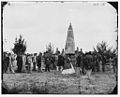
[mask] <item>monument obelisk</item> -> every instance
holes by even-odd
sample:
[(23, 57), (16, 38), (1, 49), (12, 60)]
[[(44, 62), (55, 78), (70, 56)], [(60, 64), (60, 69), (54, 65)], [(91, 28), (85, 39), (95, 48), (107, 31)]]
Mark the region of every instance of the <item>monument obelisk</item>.
[[(65, 54), (67, 59), (68, 55), (71, 60), (71, 64), (72, 63), (74, 67), (75, 65), (75, 45), (74, 38), (73, 29), (71, 23), (70, 24), (68, 28), (67, 35), (67, 37), (65, 47)], [(65, 68), (70, 68), (71, 67), (70, 64), (68, 64), (66, 63), (67, 61), (65, 63)]]
[(65, 54), (70, 55), (75, 54), (75, 44), (74, 40), (73, 29), (71, 23), (70, 24), (67, 32), (67, 36), (65, 48)]

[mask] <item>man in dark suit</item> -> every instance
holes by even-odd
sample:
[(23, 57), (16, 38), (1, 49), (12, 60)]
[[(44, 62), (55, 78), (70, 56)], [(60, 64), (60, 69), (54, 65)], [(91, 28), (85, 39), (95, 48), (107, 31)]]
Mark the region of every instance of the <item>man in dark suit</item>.
[(80, 71), (83, 75), (84, 73), (83, 60), (83, 54), (81, 53), (79, 53), (76, 59), (77, 63), (77, 69), (78, 67)]
[(57, 71), (59, 71), (59, 67), (61, 72), (62, 71), (65, 63), (64, 60), (65, 60), (62, 54), (59, 54), (58, 57), (57, 67)]
[(48, 57), (45, 57), (45, 63), (46, 67), (45, 65), (45, 71), (48, 72), (46, 71), (50, 72), (50, 66), (51, 62), (50, 57), (46, 56)]
[(17, 59), (16, 57), (17, 63), (17, 68), (18, 66), (17, 71), (18, 72), (20, 73), (22, 69), (22, 56), (21, 55), (17, 55)]
[(37, 56), (37, 61), (38, 71), (41, 72), (41, 63), (42, 53), (38, 53), (40, 54)]
[(3, 64), (2, 68), (4, 69), (2, 69), (3, 73), (6, 73), (9, 65), (9, 57), (7, 53), (4, 53), (3, 60)]

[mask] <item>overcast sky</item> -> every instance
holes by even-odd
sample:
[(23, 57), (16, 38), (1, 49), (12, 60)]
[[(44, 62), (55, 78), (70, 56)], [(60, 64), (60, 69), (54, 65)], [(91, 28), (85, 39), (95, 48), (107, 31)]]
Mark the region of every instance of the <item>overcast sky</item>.
[(42, 52), (46, 50), (46, 45), (50, 42), (54, 45), (55, 49), (57, 46), (60, 50), (65, 47), (65, 43), (67, 35), (67, 31), (70, 23), (71, 21), (73, 29), (74, 34), (75, 46), (81, 48), (85, 51), (93, 50), (93, 46), (94, 48), (98, 42), (105, 41), (111, 46), (116, 47), (116, 37), (117, 33), (115, 32), (117, 24), (117, 15), (116, 11), (110, 4), (103, 2), (98, 3), (94, 2), (67, 2), (63, 3), (57, 2), (48, 2), (40, 3), (33, 2), (31, 3), (29, 2), (25, 3), (21, 2), (14, 3), (16, 2), (10, 2), (10, 5), (6, 5), (4, 8), (3, 17), (3, 23), (4, 27), (3, 28), (3, 32), (4, 50), (10, 51), (13, 46), (14, 40), (15, 42), (15, 37), (18, 37), (21, 33), (25, 39), (27, 43), (27, 52)]

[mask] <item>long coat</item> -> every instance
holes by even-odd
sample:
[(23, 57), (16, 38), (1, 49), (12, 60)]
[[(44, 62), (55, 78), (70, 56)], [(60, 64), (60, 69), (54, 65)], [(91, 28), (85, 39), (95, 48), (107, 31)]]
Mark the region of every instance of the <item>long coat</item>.
[(17, 71), (20, 72), (21, 72), (22, 68), (22, 56), (20, 56), (18, 55), (16, 59), (17, 61), (17, 67), (18, 65)]
[(46, 65), (50, 65), (51, 64), (51, 60), (50, 57), (46, 57), (45, 59), (45, 63)]
[(84, 56), (80, 55), (76, 58), (77, 63), (77, 67), (82, 67), (83, 65), (83, 57)]
[(93, 56), (91, 55), (86, 55), (84, 58), (84, 65), (85, 69), (90, 70), (88, 69), (93, 69)]
[(3, 60), (3, 64), (2, 69), (3, 67), (3, 72), (4, 74), (7, 70), (9, 65), (9, 57), (5, 57)]
[(58, 56), (58, 61), (57, 66), (64, 66), (65, 62), (63, 61), (65, 60), (63, 56), (61, 55)]
[(26, 70), (26, 56), (24, 55), (22, 55), (22, 72), (25, 72)]
[(41, 61), (42, 57), (41, 59), (42, 56), (40, 55), (39, 56), (38, 55), (36, 59), (37, 63), (37, 66), (40, 67), (41, 67)]

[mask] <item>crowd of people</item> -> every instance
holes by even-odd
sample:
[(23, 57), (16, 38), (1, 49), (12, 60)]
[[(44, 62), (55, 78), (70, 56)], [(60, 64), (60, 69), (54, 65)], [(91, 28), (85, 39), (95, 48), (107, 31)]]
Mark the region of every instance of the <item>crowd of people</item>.
[[(11, 53), (3, 52), (2, 63), (2, 74), (7, 73), (27, 73), (38, 72), (40, 73), (45, 72), (49, 72), (52, 70), (60, 71), (62, 75), (63, 74), (71, 74), (75, 73), (79, 75), (87, 75), (88, 78), (90, 78), (91, 72), (105, 72), (105, 66), (113, 67), (112, 68), (114, 73), (117, 73), (117, 55), (113, 56), (105, 56), (105, 55), (93, 52), (88, 52), (84, 53), (81, 51), (74, 52), (76, 53), (72, 55), (65, 55), (63, 51), (61, 54), (59, 50), (57, 53), (52, 54), (47, 51), (46, 52), (37, 54), (38, 53), (31, 54), (27, 53), (27, 54), (18, 55)], [(117, 85), (116, 84), (115, 88), (112, 93), (116, 93), (117, 89)], [(2, 86), (2, 90), (9, 91), (4, 87)], [(7, 93), (9, 93), (8, 91)], [(117, 78), (116, 79), (117, 81)]]
[(76, 59), (77, 61), (76, 60), (78, 67), (80, 67), (83, 74), (85, 73), (85, 70), (92, 70), (94, 72), (105, 72), (106, 71), (106, 67), (108, 66), (113, 69), (114, 72), (116, 72), (117, 64), (117, 55), (113, 56), (106, 55), (93, 52), (89, 51), (90, 52), (83, 53), (79, 52), (79, 54), (78, 54)]
[(3, 53), (3, 58), (2, 69), (3, 73), (22, 73), (20, 72), (32, 73), (34, 71), (41, 72), (45, 71), (46, 72), (50, 72), (50, 70), (62, 71), (66, 69), (71, 68), (71, 63), (74, 68), (78, 68), (79, 69), (81, 74), (85, 74), (86, 72), (86, 70), (92, 70), (94, 72), (105, 72), (105, 66), (108, 65), (112, 67), (115, 73), (117, 66), (117, 56), (115, 57), (100, 55), (99, 53), (89, 52), (84, 53), (81, 51), (76, 52), (75, 55), (66, 55), (62, 52), (61, 54), (59, 50), (57, 53), (52, 54), (47, 51), (46, 52), (37, 54), (38, 53), (31, 54), (27, 53), (27, 54), (18, 55), (10, 53), (4, 52)]
[[(32, 73), (30, 72), (35, 71), (42, 72), (44, 69), (46, 72), (50, 72), (50, 69), (55, 69), (56, 67), (58, 72), (59, 68), (60, 67), (62, 71), (62, 67), (64, 63), (64, 62), (61, 63), (62, 60), (60, 59), (63, 58), (61, 54), (50, 54), (47, 52), (46, 51), (43, 55), (41, 52), (38, 54), (36, 53), (32, 54), (28, 54), (30, 53), (19, 55), (13, 54), (11, 53), (3, 52), (3, 59), (2, 63), (3, 61), (2, 65), (3, 63), (2, 67), (3, 73), (11, 73), (9, 72), (13, 73), (18, 72), (16, 73), (25, 72)], [(58, 59), (58, 63), (57, 61)]]

